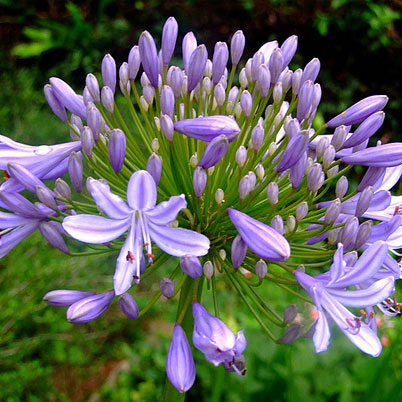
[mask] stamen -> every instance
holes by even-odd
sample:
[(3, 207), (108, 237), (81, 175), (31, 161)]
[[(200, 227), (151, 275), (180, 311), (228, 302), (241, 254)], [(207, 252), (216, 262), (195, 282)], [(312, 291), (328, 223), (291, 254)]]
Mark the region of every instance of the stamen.
[(394, 216), (398, 215), (400, 210), (400, 206), (399, 205), (395, 207), (394, 214), (393, 213)]
[(135, 261), (135, 259), (134, 254), (130, 251), (128, 251), (126, 258), (126, 260), (131, 262), (134, 261)]
[(4, 176), (4, 181), (6, 181), (10, 179), (10, 176), (7, 170), (3, 170)]

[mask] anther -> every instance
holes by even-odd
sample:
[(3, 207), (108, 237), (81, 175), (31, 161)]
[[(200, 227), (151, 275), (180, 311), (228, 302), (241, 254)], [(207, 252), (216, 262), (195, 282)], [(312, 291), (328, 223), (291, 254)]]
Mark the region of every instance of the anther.
[(132, 252), (130, 251), (129, 250), (126, 257), (126, 261), (130, 261), (131, 262), (135, 260), (135, 258)]

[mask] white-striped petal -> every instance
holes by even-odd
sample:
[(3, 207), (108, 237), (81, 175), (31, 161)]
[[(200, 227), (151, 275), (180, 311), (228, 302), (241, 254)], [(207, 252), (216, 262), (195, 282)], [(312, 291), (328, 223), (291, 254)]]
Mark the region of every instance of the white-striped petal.
[(127, 229), (130, 223), (130, 219), (128, 218), (121, 220), (109, 219), (99, 216), (84, 214), (66, 217), (63, 221), (63, 227), (67, 234), (79, 241), (96, 244), (105, 243), (115, 239), (122, 235)]

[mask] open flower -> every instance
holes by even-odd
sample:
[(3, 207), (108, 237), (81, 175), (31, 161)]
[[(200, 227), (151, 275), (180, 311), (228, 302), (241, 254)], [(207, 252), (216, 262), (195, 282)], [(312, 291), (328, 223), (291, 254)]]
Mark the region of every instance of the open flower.
[[(325, 312), (329, 315), (348, 338), (359, 348), (364, 352), (377, 357), (381, 352), (381, 343), (369, 323), (363, 321), (367, 314), (357, 317), (344, 307), (371, 307), (382, 302), (394, 292), (394, 277), (391, 275), (376, 281), (366, 288), (359, 288), (355, 290), (348, 290), (347, 287), (363, 284), (372, 279), (379, 271), (387, 254), (388, 248), (384, 242), (376, 242), (364, 252), (353, 268), (347, 267), (343, 259), (343, 244), (339, 245), (329, 272), (313, 277), (299, 271), (295, 271), (295, 277), (303, 288), (309, 293), (317, 307), (318, 313), (318, 318), (313, 339), (317, 353), (324, 351), (328, 348), (330, 336), (329, 324)], [(375, 316), (370, 316), (367, 320), (372, 320)]]
[(97, 205), (110, 219), (100, 216), (85, 214), (66, 217), (63, 222), (64, 229), (72, 237), (83, 242), (99, 244), (108, 242), (118, 238), (128, 230), (128, 234), (118, 257), (114, 279), (114, 288), (117, 295), (123, 294), (131, 285), (134, 276), (139, 283), (141, 267), (141, 261), (143, 257), (142, 249), (144, 245), (148, 260), (151, 264), (153, 257), (151, 240), (155, 242), (160, 249), (173, 256), (181, 257), (185, 255), (201, 256), (207, 254), (209, 247), (209, 239), (201, 234), (190, 230), (179, 228), (174, 228), (169, 225), (176, 217), (180, 210), (186, 207), (186, 202), (183, 195), (171, 197), (168, 201), (163, 202), (156, 206), (156, 185), (153, 178), (147, 171), (139, 170), (132, 175), (127, 186), (127, 197), (128, 205), (119, 197), (111, 192), (109, 186), (100, 180), (88, 179), (88, 188)]

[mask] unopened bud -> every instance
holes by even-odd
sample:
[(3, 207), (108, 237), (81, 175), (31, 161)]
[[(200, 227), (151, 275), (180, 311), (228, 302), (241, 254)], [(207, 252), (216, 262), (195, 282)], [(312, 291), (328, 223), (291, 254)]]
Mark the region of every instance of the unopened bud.
[(293, 321), (296, 317), (298, 312), (298, 306), (295, 304), (290, 304), (285, 308), (283, 321), (285, 325), (287, 325)]
[(207, 279), (211, 279), (214, 273), (214, 269), (213, 265), (211, 261), (206, 261), (203, 267), (203, 272), (204, 274)]
[(296, 218), (297, 222), (299, 222), (307, 215), (308, 211), (308, 203), (305, 201), (303, 202), (297, 206), (296, 211)]
[(215, 199), (218, 205), (221, 205), (224, 201), (224, 191), (222, 189), (218, 188), (216, 191), (215, 195)]
[(173, 294), (175, 287), (174, 282), (168, 278), (162, 278), (160, 282), (160, 288), (161, 292), (166, 298), (170, 298)]
[(282, 344), (291, 344), (295, 342), (303, 333), (304, 327), (299, 324), (294, 324), (290, 326), (286, 329), (286, 330), (282, 337), (277, 341), (277, 343)]
[(255, 267), (256, 274), (260, 279), (264, 279), (268, 272), (268, 267), (265, 261), (261, 259), (256, 263), (256, 269)]

